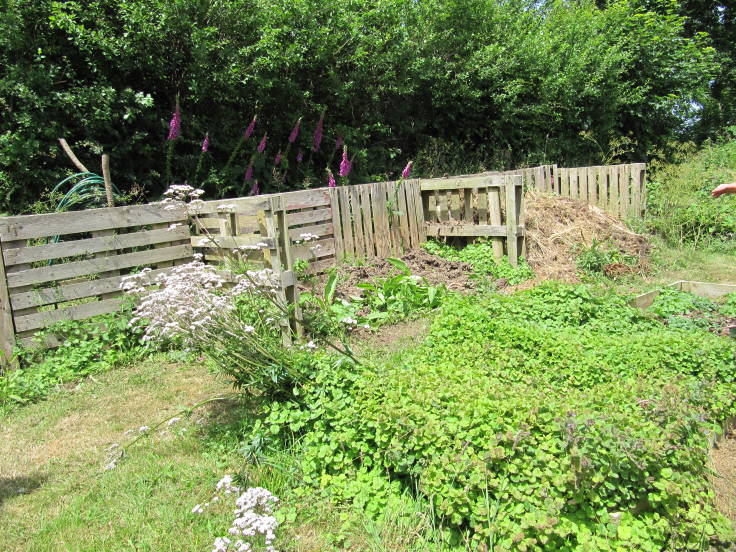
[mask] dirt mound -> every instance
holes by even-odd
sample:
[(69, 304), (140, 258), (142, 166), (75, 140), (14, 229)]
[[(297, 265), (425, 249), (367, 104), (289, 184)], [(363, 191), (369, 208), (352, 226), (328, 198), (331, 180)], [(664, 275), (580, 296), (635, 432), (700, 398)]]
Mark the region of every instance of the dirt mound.
[[(639, 265), (635, 270), (646, 271), (650, 247), (647, 238), (630, 230), (617, 218), (597, 207), (578, 200), (556, 196), (543, 195), (530, 191), (526, 197), (526, 217), (527, 259), (536, 274), (535, 280), (545, 280), (554, 279), (574, 282), (579, 280), (576, 271), (576, 247), (583, 243), (588, 248), (594, 240), (619, 249), (621, 253), (639, 258)], [(610, 265), (611, 276), (619, 275), (623, 270), (631, 270), (624, 265)]]
[[(421, 249), (407, 251), (401, 258), (408, 266), (412, 274), (426, 279), (429, 284), (437, 286), (442, 284), (449, 289), (459, 291), (473, 289), (474, 283), (470, 277), (473, 272), (472, 267), (468, 263), (451, 261), (432, 255)], [(361, 266), (341, 265), (339, 269), (340, 276), (337, 293), (344, 297), (362, 295), (362, 291), (356, 284), (368, 282), (397, 273), (397, 269), (384, 259), (371, 259)], [(316, 285), (319, 290), (323, 284), (324, 278), (320, 278)]]

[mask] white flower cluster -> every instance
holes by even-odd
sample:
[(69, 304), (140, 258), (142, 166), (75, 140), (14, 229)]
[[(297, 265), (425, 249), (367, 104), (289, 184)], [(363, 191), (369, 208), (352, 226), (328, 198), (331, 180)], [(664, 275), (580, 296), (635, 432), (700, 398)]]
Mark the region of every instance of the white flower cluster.
[(253, 487), (240, 494), (240, 488), (234, 485), (232, 476), (226, 474), (216, 485), (217, 492), (210, 501), (202, 505), (197, 503), (191, 512), (195, 514), (201, 514), (211, 504), (220, 500), (219, 492), (228, 495), (239, 495), (235, 503), (236, 507), (234, 511), (235, 517), (228, 532), (233, 538), (226, 536), (216, 538), (213, 544), (212, 552), (255, 552), (260, 549), (259, 543), (263, 543), (265, 552), (278, 552), (272, 544), (275, 540), (278, 521), (273, 515), (274, 510), (280, 500), (266, 489), (261, 487)]
[[(121, 289), (129, 294), (145, 294), (147, 286), (154, 284), (159, 287), (144, 295), (135, 310), (129, 325), (145, 325), (143, 341), (182, 339), (185, 346), (191, 347), (211, 329), (217, 325), (220, 317), (235, 309), (235, 297), (248, 293), (275, 295), (279, 286), (279, 277), (272, 269), (252, 270), (239, 277), (233, 286), (228, 286), (229, 281), (224, 274), (201, 261), (201, 255), (195, 255), (195, 261), (172, 268), (168, 273), (158, 275), (154, 280), (150, 275), (151, 268), (144, 269), (139, 273), (122, 278)], [(252, 333), (256, 330), (252, 325), (241, 328), (245, 333)], [(266, 324), (277, 326), (279, 322), (271, 318), (264, 320)]]
[(200, 189), (196, 189), (188, 185), (181, 185), (173, 184), (164, 193), (165, 198), (160, 202), (163, 206), (164, 210), (174, 210), (186, 208), (196, 212), (204, 203), (199, 197), (204, 194), (204, 190)]

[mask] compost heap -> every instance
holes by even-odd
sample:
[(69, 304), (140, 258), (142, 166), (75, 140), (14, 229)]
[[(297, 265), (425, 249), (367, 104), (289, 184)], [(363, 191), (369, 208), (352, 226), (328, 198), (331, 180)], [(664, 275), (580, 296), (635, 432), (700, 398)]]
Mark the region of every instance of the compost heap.
[[(581, 246), (590, 247), (594, 240), (606, 249), (617, 248), (621, 253), (639, 258), (639, 263), (633, 270), (639, 272), (647, 271), (650, 246), (647, 238), (630, 230), (621, 220), (597, 207), (578, 200), (556, 196), (543, 195), (530, 190), (526, 196), (526, 221), (527, 259), (536, 276), (535, 281), (553, 279), (572, 282), (579, 281), (576, 269), (576, 256)], [(622, 265), (611, 265), (605, 269), (611, 277), (633, 269)]]

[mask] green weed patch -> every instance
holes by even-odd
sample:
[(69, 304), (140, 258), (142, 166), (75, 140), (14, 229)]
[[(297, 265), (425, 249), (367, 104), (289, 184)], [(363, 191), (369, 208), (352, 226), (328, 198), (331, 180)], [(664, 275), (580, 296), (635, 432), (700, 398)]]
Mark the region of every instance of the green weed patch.
[(326, 357), (313, 380), (299, 389), (297, 401), (272, 405), (265, 423), (254, 433), (270, 437), (299, 437), (305, 482), (328, 491), (336, 500), (350, 500), (376, 513), (398, 493), (409, 490), (430, 503), (449, 540), (460, 544), (464, 538), (493, 550), (700, 550), (719, 546), (733, 537), (729, 524), (714, 508), (707, 473), (708, 436), (734, 411), (736, 364), (732, 342), (700, 330), (671, 330), (659, 319), (628, 306), (623, 297), (583, 287), (550, 283), (512, 296), (447, 297), (424, 344), (389, 364), (372, 366), (336, 365)]

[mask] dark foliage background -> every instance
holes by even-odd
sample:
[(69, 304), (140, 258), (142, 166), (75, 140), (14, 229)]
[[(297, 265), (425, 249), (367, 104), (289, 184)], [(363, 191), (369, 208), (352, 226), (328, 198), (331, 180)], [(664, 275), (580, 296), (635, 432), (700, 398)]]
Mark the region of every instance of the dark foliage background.
[[(122, 189), (143, 188), (148, 197), (157, 197), (164, 188), (165, 137), (177, 94), (183, 111), (182, 137), (174, 143), (174, 179), (204, 186), (209, 197), (239, 196), (250, 190), (242, 176), (264, 131), (269, 137), (265, 154), (255, 157), (255, 175), (262, 183), (262, 191), (324, 185), (326, 165), (336, 172), (339, 160), (333, 141), (343, 135), (354, 164), (351, 182), (396, 177), (406, 162), (414, 158), (417, 175), (435, 175), (541, 163), (582, 164), (617, 159), (640, 161), (680, 140), (708, 138), (733, 121), (733, 72), (732, 7), (725, 2), (624, 0), (598, 5), (591, 1), (463, 0), (120, 0), (74, 1), (6, 0), (0, 21), (0, 212), (21, 212), (71, 170), (56, 141), (65, 136), (92, 171), (99, 171), (99, 153), (111, 152), (114, 182)], [(325, 138), (319, 152), (310, 154), (312, 133), (322, 111), (325, 115)], [(259, 115), (255, 134), (227, 164), (252, 115)], [(210, 133), (211, 149), (203, 159), (201, 177), (192, 182), (204, 132)], [(288, 134), (298, 117), (304, 117), (299, 143), (286, 150)], [(277, 179), (272, 178), (273, 159), (280, 148), (287, 156)], [(306, 152), (301, 165), (294, 159), (300, 147)]]

